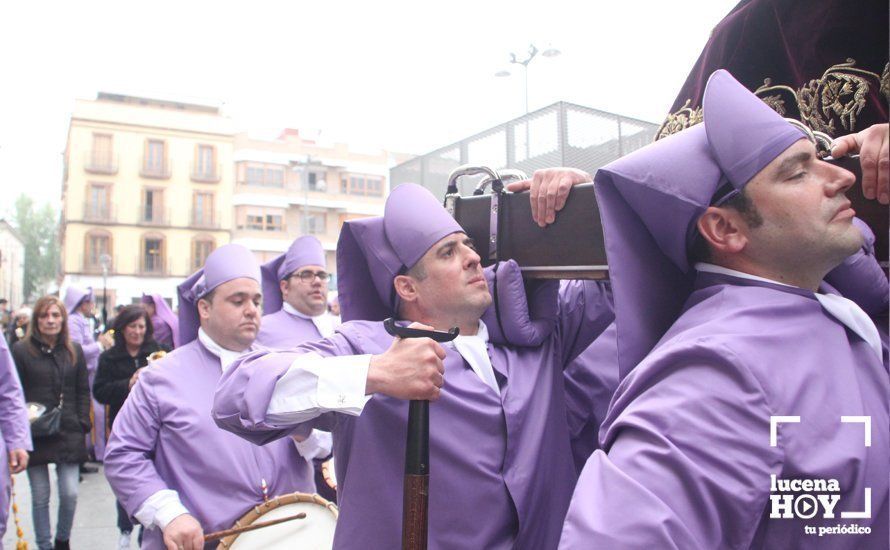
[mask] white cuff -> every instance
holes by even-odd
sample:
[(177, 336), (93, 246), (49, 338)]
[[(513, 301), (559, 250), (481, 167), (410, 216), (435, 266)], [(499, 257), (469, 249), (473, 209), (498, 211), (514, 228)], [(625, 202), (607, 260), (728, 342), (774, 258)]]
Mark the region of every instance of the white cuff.
[(285, 426), (306, 422), (327, 412), (338, 412), (358, 416), (370, 397), (365, 397), (365, 391), (371, 355), (366, 355), (323, 358), (315, 353), (307, 353), (295, 359), (288, 370), (276, 383), (266, 413), (266, 419), (269, 423)]
[(150, 529), (156, 526), (163, 530), (172, 520), (181, 515), (190, 513), (182, 504), (176, 491), (168, 489), (164, 489), (155, 493), (145, 500), (138, 510), (134, 513), (134, 517), (146, 528)]
[(311, 434), (304, 441), (293, 440), (300, 455), (308, 461), (315, 459), (322, 459), (327, 457), (331, 454), (332, 448), (332, 436), (329, 432), (325, 432), (318, 430), (312, 430)]
[(365, 394), (371, 355), (332, 357), (324, 359), (324, 364), (319, 366), (316, 373), (318, 377), (317, 398), (318, 406), (326, 410), (342, 412), (358, 416), (367, 401)]

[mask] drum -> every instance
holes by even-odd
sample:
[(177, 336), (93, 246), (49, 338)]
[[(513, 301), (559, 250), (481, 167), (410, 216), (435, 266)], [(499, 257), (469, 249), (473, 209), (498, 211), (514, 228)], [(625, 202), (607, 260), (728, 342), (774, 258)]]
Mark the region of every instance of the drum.
[(323, 477), (326, 483), (329, 487), (335, 491), (337, 490), (337, 482), (335, 468), (335, 458), (331, 457), (329, 460), (325, 461), (322, 465), (322, 471)]
[(249, 511), (232, 526), (236, 528), (305, 513), (306, 517), (226, 537), (220, 540), (217, 550), (281, 550), (297, 548), (302, 550), (331, 549), (338, 513), (337, 506), (315, 494), (293, 493), (278, 497), (256, 506)]

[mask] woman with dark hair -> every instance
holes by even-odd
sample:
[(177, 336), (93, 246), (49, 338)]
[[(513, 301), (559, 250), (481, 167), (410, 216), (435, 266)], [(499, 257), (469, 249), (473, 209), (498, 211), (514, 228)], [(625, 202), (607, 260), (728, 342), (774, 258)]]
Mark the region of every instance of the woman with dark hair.
[[(93, 393), (96, 400), (109, 406), (110, 410), (109, 416), (113, 430), (113, 423), (137, 379), (139, 371), (146, 366), (150, 355), (159, 351), (170, 351), (167, 347), (157, 343), (153, 336), (153, 326), (148, 313), (142, 305), (132, 305), (123, 308), (115, 318), (113, 327), (114, 331), (114, 345), (100, 355), (97, 372), (93, 387)], [(120, 531), (119, 548), (129, 548), (133, 525), (124, 509), (118, 504), (118, 527)]]
[[(52, 429), (49, 434), (32, 436), (34, 449), (27, 470), (31, 487), (33, 521), (37, 544), (40, 550), (68, 549), (72, 525), (77, 502), (79, 464), (87, 459), (84, 434), (90, 431), (90, 397), (87, 367), (81, 346), (71, 341), (68, 330), (67, 311), (63, 303), (55, 296), (46, 296), (37, 300), (25, 338), (14, 345), (12, 352), (23, 388), (26, 401), (38, 403), (46, 407), (46, 414), (52, 414), (57, 406), (61, 412), (57, 429)], [(56, 538), (53, 545), (49, 513), (50, 483), (48, 463), (55, 463), (58, 480), (59, 504)]]

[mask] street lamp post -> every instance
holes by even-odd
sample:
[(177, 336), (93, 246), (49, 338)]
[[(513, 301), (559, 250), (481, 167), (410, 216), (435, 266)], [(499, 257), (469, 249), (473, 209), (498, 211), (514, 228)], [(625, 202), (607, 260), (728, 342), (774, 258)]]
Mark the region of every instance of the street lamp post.
[(102, 268), (103, 284), (103, 294), (102, 317), (103, 330), (107, 329), (107, 322), (108, 318), (107, 307), (107, 277), (112, 258), (109, 254), (105, 253), (100, 255), (99, 261)]
[[(554, 57), (561, 54), (560, 50), (550, 47), (541, 52), (538, 49), (534, 44), (530, 44), (527, 53), (527, 57), (520, 61), (515, 53), (510, 52), (510, 63), (523, 66), (524, 96), (525, 115), (529, 113), (528, 94), (528, 66), (539, 53), (545, 57)], [(495, 77), (506, 77), (511, 75), (510, 70), (502, 70), (495, 73)]]

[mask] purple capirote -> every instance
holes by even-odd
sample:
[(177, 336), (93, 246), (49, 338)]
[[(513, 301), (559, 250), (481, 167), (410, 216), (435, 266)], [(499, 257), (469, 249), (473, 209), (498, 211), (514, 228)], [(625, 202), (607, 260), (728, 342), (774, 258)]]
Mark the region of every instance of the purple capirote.
[(419, 185), (407, 183), (396, 187), (387, 199), (383, 216), (347, 221), (344, 225), (337, 245), (338, 291), (342, 320), (382, 320), (393, 315), (396, 309), (397, 299), (392, 283), (394, 278), (414, 266), (430, 247), (444, 237), (463, 230), (429, 191)]
[(263, 309), (264, 315), (273, 314), (281, 309), (283, 300), (280, 289), (279, 282), (298, 270), (306, 266), (318, 266), (327, 269), (324, 249), (320, 241), (314, 236), (302, 236), (293, 241), (286, 253), (279, 256), (261, 266), (263, 293)]
[(157, 293), (151, 294), (143, 294), (141, 301), (144, 303), (152, 303), (155, 307), (155, 314), (152, 318), (153, 330), (154, 337), (157, 342), (170, 346), (174, 348), (179, 346), (179, 322), (177, 316), (170, 308), (166, 301), (161, 294)]
[(724, 71), (717, 71), (711, 77), (704, 98), (704, 122), (623, 157), (600, 169), (595, 176), (596, 193), (601, 213), (617, 317), (619, 366), (622, 378), (649, 352), (677, 317), (686, 298), (690, 294), (694, 277), (687, 255), (695, 223), (719, 189), (733, 193), (742, 189), (753, 176), (795, 142), (805, 138), (804, 133), (786, 121)]
[(64, 297), (64, 304), (69, 314), (73, 312), (80, 304), (86, 300), (93, 300), (93, 291), (91, 287), (87, 287), (86, 289), (74, 286), (69, 286)]
[(184, 345), (197, 337), (200, 324), (197, 309), (197, 301), (223, 283), (240, 278), (247, 278), (252, 279), (260, 283), (261, 279), (259, 266), (253, 253), (243, 246), (236, 244), (227, 244), (216, 249), (209, 255), (203, 267), (189, 277), (177, 287), (179, 298), (179, 322), (180, 344)]

